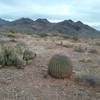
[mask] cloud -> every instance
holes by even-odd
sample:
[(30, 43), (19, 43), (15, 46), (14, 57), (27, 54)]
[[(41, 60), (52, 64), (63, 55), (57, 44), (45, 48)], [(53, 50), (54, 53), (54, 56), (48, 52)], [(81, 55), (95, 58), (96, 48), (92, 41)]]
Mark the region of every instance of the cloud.
[(94, 26), (98, 23), (99, 25), (97, 26), (100, 26), (100, 11), (99, 12), (100, 6), (100, 0), (19, 0), (0, 0), (0, 17), (8, 19), (16, 19), (22, 17), (29, 17), (34, 19), (41, 18), (48, 18), (50, 20), (55, 21), (59, 21), (67, 19), (71, 19), (75, 21), (81, 20), (82, 21), (90, 25), (91, 25), (95, 24)]
[[(55, 1), (51, 0), (50, 2), (47, 2), (48, 1), (47, 0), (43, 0), (43, 1), (47, 1), (45, 2), (41, 2), (40, 0), (35, 1), (37, 0), (33, 1), (35, 0), (26, 0), (24, 3), (24, 0), (21, 0), (19, 3), (17, 0), (13, 0), (13, 3), (12, 0), (8, 2), (5, 2), (8, 0), (1, 0), (0, 3), (0, 8), (1, 6), (0, 12), (0, 16), (7, 19), (11, 19), (23, 17), (28, 17), (32, 18), (33, 16), (33, 19), (37, 17), (43, 17), (53, 19), (58, 18), (58, 19), (64, 16), (65, 16), (69, 15), (70, 11), (69, 6), (65, 4), (65, 1), (64, 3), (65, 0), (62, 0), (63, 1), (62, 3), (61, 0), (60, 0), (58, 0), (58, 1), (61, 1), (59, 2), (57, 2), (57, 0), (55, 0)], [(53, 1), (52, 3), (51, 1)]]

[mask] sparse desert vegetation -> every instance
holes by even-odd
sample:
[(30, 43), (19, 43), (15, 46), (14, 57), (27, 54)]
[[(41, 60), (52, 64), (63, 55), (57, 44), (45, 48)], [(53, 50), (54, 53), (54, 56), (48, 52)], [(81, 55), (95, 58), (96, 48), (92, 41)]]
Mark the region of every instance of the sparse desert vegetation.
[(83, 74), (79, 74), (75, 76), (75, 81), (80, 84), (82, 84), (86, 86), (96, 87), (99, 88), (100, 86), (100, 78), (95, 76), (96, 75), (91, 75), (90, 73), (90, 75), (85, 73)]
[[(3, 36), (3, 38), (0, 38), (0, 42), (2, 40), (0, 43), (0, 66), (4, 66), (0, 69), (0, 100), (53, 100), (100, 100), (100, 77), (99, 79), (100, 73), (100, 60), (99, 62), (100, 57), (99, 53), (98, 53), (94, 51), (96, 50), (100, 53), (100, 46), (95, 44), (93, 44), (98, 40), (94, 39), (94, 43), (91, 39), (81, 39), (80, 37), (80, 41), (74, 42), (76, 41), (71, 38), (64, 38), (57, 36), (51, 37), (53, 36), (42, 36), (44, 37), (28, 35), (18, 33), (14, 33), (15, 37), (10, 37), (6, 35)], [(15, 39), (16, 41), (17, 42), (13, 41), (10, 40)], [(65, 76), (67, 76), (67, 75), (72, 77), (69, 78)], [(21, 68), (22, 69), (17, 69), (17, 68)], [(91, 48), (91, 53), (90, 51)]]
[[(29, 64), (27, 63), (35, 58), (35, 53), (34, 55), (32, 51), (31, 51), (26, 47), (27, 48), (20, 47), (17, 45), (13, 46), (15, 45), (12, 46), (8, 44), (1, 44), (0, 47), (0, 64), (1, 68), (6, 67), (10, 66), (8, 67), (15, 66), (17, 68), (22, 68), (26, 65), (24, 64)], [(15, 41), (10, 41), (13, 42)]]

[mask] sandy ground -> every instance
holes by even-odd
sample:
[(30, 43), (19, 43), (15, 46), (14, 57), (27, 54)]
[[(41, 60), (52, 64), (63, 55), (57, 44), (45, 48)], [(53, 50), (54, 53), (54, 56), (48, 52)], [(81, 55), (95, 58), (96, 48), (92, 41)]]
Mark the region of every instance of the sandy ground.
[[(17, 41), (13, 43), (11, 42), (10, 41), (11, 44), (18, 43), (26, 44), (32, 51), (37, 53), (37, 57), (33, 60), (32, 64), (26, 66), (25, 69), (6, 68), (0, 69), (0, 100), (100, 100), (100, 86), (99, 89), (96, 89), (90, 86), (81, 85), (76, 83), (73, 79), (61, 79), (61, 80), (50, 77), (47, 73), (47, 65), (49, 60), (53, 55), (58, 54), (63, 54), (69, 56), (72, 61), (74, 68), (73, 67), (73, 72), (80, 73), (92, 73), (93, 75), (100, 76), (100, 60), (99, 62), (100, 56), (100, 46), (98, 46), (94, 45), (94, 42), (90, 40), (84, 41), (86, 40), (81, 40), (77, 42), (70, 40), (65, 40), (61, 38), (57, 37), (52, 37), (44, 38), (34, 37), (27, 35), (19, 35), (21, 34), (17, 35), (15, 39)], [(74, 49), (74, 47), (81, 45), (82, 45), (82, 47), (96, 48), (98, 51), (98, 53), (94, 54), (86, 53), (88, 52), (83, 53), (75, 52)], [(80, 62), (78, 61), (85, 58), (89, 58), (93, 61), (89, 62)], [(64, 45), (73, 45), (70, 47), (66, 47), (61, 45), (61, 43), (62, 41)], [(5, 40), (9, 41), (11, 40), (7, 39)]]

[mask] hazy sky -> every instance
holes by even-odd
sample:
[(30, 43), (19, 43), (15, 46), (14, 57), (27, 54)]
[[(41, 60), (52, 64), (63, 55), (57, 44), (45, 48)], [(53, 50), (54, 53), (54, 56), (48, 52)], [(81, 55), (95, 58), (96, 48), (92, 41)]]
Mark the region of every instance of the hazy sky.
[(39, 18), (46, 18), (50, 20), (51, 21), (59, 21), (67, 19), (71, 19), (75, 21), (81, 20), (81, 21), (85, 23), (93, 26), (97, 28), (98, 29), (100, 29), (100, 0), (0, 0), (0, 17), (9, 20), (13, 20), (22, 17), (28, 17), (34, 19), (32, 20)]

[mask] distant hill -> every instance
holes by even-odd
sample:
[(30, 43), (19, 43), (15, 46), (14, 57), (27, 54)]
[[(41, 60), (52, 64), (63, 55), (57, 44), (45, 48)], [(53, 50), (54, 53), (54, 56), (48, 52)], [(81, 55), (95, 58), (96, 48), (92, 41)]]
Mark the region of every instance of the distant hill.
[(0, 32), (7, 32), (11, 31), (23, 33), (32, 34), (41, 34), (56, 35), (70, 35), (72, 36), (75, 35), (88, 37), (86, 36), (96, 36), (100, 35), (100, 31), (97, 30), (81, 22), (82, 21), (75, 22), (71, 20), (65, 20), (61, 22), (57, 23), (52, 23), (50, 22), (46, 19), (38, 19), (34, 21), (32, 19), (26, 18), (22, 18), (11, 22), (6, 21), (2, 19), (0, 19)]
[(0, 26), (5, 25), (9, 23), (9, 21), (4, 20), (0, 18)]

